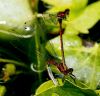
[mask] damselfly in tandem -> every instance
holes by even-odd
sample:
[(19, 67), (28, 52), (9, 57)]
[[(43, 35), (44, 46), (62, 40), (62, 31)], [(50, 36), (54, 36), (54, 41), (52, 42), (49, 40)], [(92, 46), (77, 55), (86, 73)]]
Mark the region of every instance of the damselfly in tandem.
[(69, 9), (66, 9), (66, 10), (62, 12), (58, 12), (56, 15), (57, 21), (59, 24), (59, 29), (60, 41), (60, 45), (59, 45), (61, 49), (61, 51), (62, 59), (59, 64), (56, 60), (52, 59), (48, 59), (47, 62), (47, 67), (48, 73), (50, 77), (55, 85), (58, 85), (58, 83), (54, 77), (50, 68), (50, 65), (52, 65), (56, 66), (61, 73), (65, 75), (68, 75), (69, 74), (71, 78), (75, 79), (75, 76), (71, 73), (73, 72), (73, 68), (68, 68), (65, 62), (64, 52), (63, 41), (63, 36), (62, 36), (64, 29), (63, 30), (62, 25), (63, 19), (67, 19), (66, 18), (69, 14)]

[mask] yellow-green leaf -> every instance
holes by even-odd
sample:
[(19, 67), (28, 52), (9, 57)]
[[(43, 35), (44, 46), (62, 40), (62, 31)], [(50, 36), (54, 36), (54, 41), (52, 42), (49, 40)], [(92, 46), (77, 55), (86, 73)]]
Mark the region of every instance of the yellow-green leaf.
[(98, 20), (99, 22), (100, 16), (100, 9), (99, 11), (100, 7), (100, 1), (98, 1), (92, 4), (87, 7), (86, 8), (78, 17), (75, 17), (77, 18), (71, 21), (69, 21), (69, 25), (67, 25), (71, 27), (71, 25), (73, 29), (74, 27), (74, 29), (79, 31), (80, 32), (84, 33), (88, 33), (88, 29), (92, 28), (97, 22)]

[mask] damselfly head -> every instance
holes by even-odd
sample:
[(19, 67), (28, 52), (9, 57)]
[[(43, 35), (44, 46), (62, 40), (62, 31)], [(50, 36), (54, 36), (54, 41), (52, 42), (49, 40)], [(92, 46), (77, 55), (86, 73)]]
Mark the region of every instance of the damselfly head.
[(71, 10), (67, 9), (63, 12), (67, 15), (69, 15), (69, 11)]
[(63, 12), (58, 12), (57, 16), (59, 21), (60, 20), (66, 19), (66, 16), (69, 15), (69, 11), (71, 10), (67, 9)]
[(66, 71), (70, 74), (72, 74), (73, 70), (73, 68), (70, 68)]

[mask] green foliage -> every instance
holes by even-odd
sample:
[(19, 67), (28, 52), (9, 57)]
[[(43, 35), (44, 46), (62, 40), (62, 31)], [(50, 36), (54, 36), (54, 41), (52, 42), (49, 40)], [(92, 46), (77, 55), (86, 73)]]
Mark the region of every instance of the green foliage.
[[(89, 0), (41, 0), (44, 2), (50, 5), (52, 7), (46, 11), (43, 15), (39, 17), (38, 15), (37, 8), (38, 0), (37, 0), (35, 4), (35, 0), (0, 0), (0, 83), (3, 83), (0, 87), (0, 96), (4, 96), (5, 92), (11, 88), (6, 89), (6, 86), (2, 85), (5, 83), (9, 84), (13, 84), (14, 80), (16, 81), (19, 75), (23, 73), (24, 75), (29, 74), (27, 75), (35, 78), (32, 82), (32, 87), (31, 88), (25, 87), (28, 88), (30, 92), (35, 92), (35, 96), (90, 96), (97, 96), (97, 94), (100, 94), (100, 91), (96, 89), (100, 81), (100, 50), (100, 44), (96, 42), (91, 46), (87, 47), (83, 46), (83, 40), (77, 35), (80, 33), (88, 34), (89, 33), (89, 29), (93, 27), (100, 19), (100, 1), (96, 1), (96, 2), (89, 5), (87, 5), (88, 1)], [(63, 83), (61, 79), (59, 80), (58, 78), (59, 84), (60, 85), (56, 86), (55, 86), (51, 80), (48, 81), (44, 83), (43, 82), (47, 80), (49, 76), (45, 77), (43, 77), (43, 75), (47, 74), (42, 71), (46, 70), (46, 66), (48, 58), (50, 59), (54, 59), (56, 61), (60, 59), (61, 57), (60, 43), (58, 35), (59, 29), (59, 25), (57, 21), (56, 13), (60, 11), (64, 11), (66, 8), (70, 8), (70, 13), (67, 19), (63, 21), (63, 28), (65, 28), (65, 31), (63, 37), (65, 57), (67, 66), (70, 67), (74, 68), (74, 72), (73, 73), (76, 77), (77, 84), (71, 83), (72, 80), (69, 79), (64, 81)], [(56, 67), (52, 66), (53, 72), (61, 75), (62, 74), (58, 71)], [(12, 96), (13, 91), (11, 95), (7, 94), (6, 96)], [(52, 47), (50, 42), (52, 42), (54, 46)], [(81, 82), (83, 82), (85, 86), (81, 85)], [(30, 83), (31, 79), (30, 81), (27, 81), (27, 83)], [(39, 89), (36, 87), (40, 85)], [(49, 12), (52, 15), (48, 15)], [(23, 80), (27, 79), (27, 77), (23, 79)], [(52, 40), (53, 37), (57, 37), (53, 39)], [(24, 90), (24, 94), (25, 92), (27, 90)], [(18, 82), (16, 85), (19, 84)], [(6, 79), (9, 78), (11, 79)], [(3, 82), (1, 81), (4, 80)], [(19, 87), (20, 89), (20, 84)]]
[(60, 83), (59, 86), (55, 86), (52, 81), (48, 81), (43, 84), (37, 89), (36, 94), (35, 96), (67, 96), (65, 95), (72, 96), (97, 96), (96, 93), (89, 89), (81, 88), (80, 88), (76, 86), (72, 83), (66, 80), (63, 85), (62, 82), (62, 81), (58, 79), (59, 83)]
[(78, 0), (65, 0), (67, 1), (62, 0), (62, 2), (59, 0), (52, 1), (44, 0), (43, 1), (51, 5), (53, 5), (52, 9), (51, 7), (48, 13), (56, 12), (64, 10), (67, 8), (69, 8), (71, 10), (70, 13), (68, 20), (68, 22), (66, 22), (67, 26), (66, 25), (68, 33), (69, 34), (73, 34), (71, 35), (76, 34), (78, 34), (80, 32), (84, 33), (88, 33), (88, 29), (89, 29), (95, 25), (96, 23), (100, 18), (100, 10), (97, 9), (100, 9), (100, 1), (98, 1), (90, 5), (86, 6), (87, 2), (87, 0), (81, 0), (81, 4)]
[[(94, 26), (97, 22), (98, 21), (100, 20), (100, 10), (97, 9), (100, 9), (100, 5), (99, 7), (100, 3), (100, 1), (98, 1), (90, 5), (86, 6), (88, 7), (85, 7), (83, 11), (82, 10), (80, 14), (78, 15), (80, 16), (75, 17), (74, 21), (73, 18), (72, 21), (69, 20), (68, 28), (69, 28), (69, 29), (73, 29), (79, 31), (77, 32), (88, 33), (88, 29), (89, 29)], [(72, 14), (72, 17), (69, 17), (69, 19), (71, 18), (74, 16)], [(79, 12), (75, 12), (76, 14)], [(73, 27), (71, 28), (70, 28), (69, 27)], [(69, 31), (71, 30), (66, 30)]]
[[(56, 12), (63, 11), (67, 8), (74, 10), (78, 10), (84, 8), (86, 5), (88, 1), (89, 0), (80, 0), (82, 1), (74, 0), (65, 0), (67, 1), (63, 0), (62, 1), (62, 2), (59, 0), (47, 1), (49, 0), (41, 0), (44, 1), (44, 2), (49, 4), (53, 7), (49, 9), (48, 12), (52, 13)], [(58, 5), (59, 5), (59, 6), (58, 7)]]
[[(3, 38), (10, 40), (8, 39), (12, 39), (16, 37), (25, 37), (23, 38), (31, 37), (32, 35), (32, 30), (28, 31), (28, 35), (27, 32), (27, 30), (25, 30), (25, 27), (28, 26), (30, 26), (29, 20), (31, 22), (34, 18), (33, 14), (30, 7), (29, 2), (28, 0), (14, 0), (13, 2), (13, 0), (9, 2), (9, 0), (4, 0), (6, 1), (0, 0), (0, 11), (2, 14), (0, 16), (0, 38), (5, 39)], [(26, 25), (25, 22), (28, 22), (28, 24)]]
[(6, 91), (6, 87), (5, 86), (1, 86), (0, 84), (0, 96), (4, 96), (4, 95)]
[[(93, 47), (89, 47), (87, 48), (82, 45), (82, 40), (76, 35), (80, 33), (88, 33), (88, 29), (89, 29), (95, 25), (96, 23), (100, 18), (100, 10), (98, 10), (100, 6), (99, 7), (100, 3), (99, 1), (96, 2), (90, 5), (86, 6), (81, 10), (81, 8), (77, 9), (74, 9), (74, 10), (70, 7), (69, 7), (71, 11), (69, 16), (68, 21), (63, 22), (66, 23), (66, 28), (65, 33), (63, 37), (64, 46), (65, 50), (66, 62), (69, 67), (73, 67), (74, 69), (74, 74), (76, 74), (78, 78), (85, 82), (88, 86), (89, 88), (94, 89), (95, 89), (99, 81), (100, 77), (99, 73), (100, 71), (99, 54), (99, 50), (100, 48), (98, 43), (95, 43)], [(56, 38), (51, 41), (55, 46), (54, 47), (54, 48), (58, 56), (61, 57), (61, 54), (59, 45), (60, 41), (59, 42), (59, 37)], [(53, 54), (51, 51), (50, 47), (49, 49), (49, 44), (47, 44), (47, 48), (49, 51), (49, 52)], [(76, 11), (77, 10), (79, 11)], [(74, 15), (75, 14), (77, 15)]]

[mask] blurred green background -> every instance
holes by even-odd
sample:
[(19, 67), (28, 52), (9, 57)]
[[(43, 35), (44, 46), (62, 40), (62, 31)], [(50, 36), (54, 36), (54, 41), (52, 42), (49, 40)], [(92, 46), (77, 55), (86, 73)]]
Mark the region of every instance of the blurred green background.
[[(99, 34), (100, 28), (100, 0), (80, 0), (82, 1), (76, 0), (40, 0), (0, 0), (0, 96), (30, 96), (31, 94), (35, 94), (36, 89), (44, 82), (48, 81), (50, 79), (46, 70), (46, 66), (48, 59), (53, 59), (57, 61), (61, 60), (60, 46), (59, 35), (59, 24), (58, 24), (56, 15), (59, 11), (63, 11), (66, 9), (70, 9), (70, 13), (66, 20), (63, 21), (63, 25), (64, 31), (63, 37), (65, 57), (66, 64), (68, 67), (72, 67), (74, 70), (73, 74), (76, 76), (77, 80), (78, 80), (86, 85), (88, 89), (95, 90), (100, 89), (100, 50), (100, 32)], [(70, 89), (70, 91), (76, 92), (75, 94), (71, 94), (68, 96), (74, 96), (78, 93), (76, 90)], [(85, 96), (95, 96), (94, 94), (90, 95), (90, 91), (88, 95), (84, 93), (84, 95)], [(40, 94), (40, 96), (46, 96), (48, 95), (44, 95), (50, 92), (48, 91), (47, 92), (47, 93)], [(52, 70), (56, 75), (55, 70), (57, 70), (58, 69), (54, 67)], [(62, 87), (67, 89), (66, 84)], [(59, 96), (64, 96), (65, 93), (61, 95), (61, 93)], [(58, 87), (57, 91), (61, 90)], [(51, 96), (58, 96), (54, 94), (54, 95)], [(78, 96), (83, 96), (83, 94), (81, 95)], [(69, 86), (71, 86), (69, 82)], [(48, 88), (49, 89), (50, 85)], [(76, 89), (79, 90), (81, 89)]]

